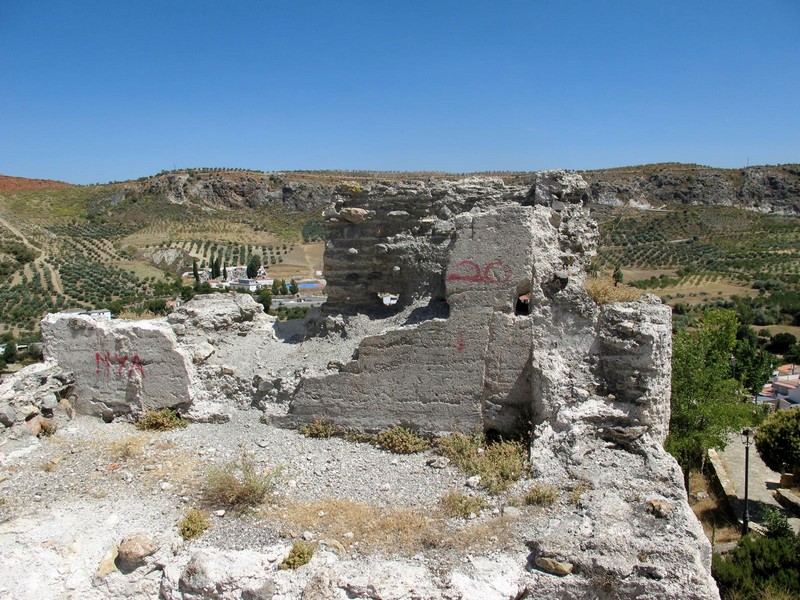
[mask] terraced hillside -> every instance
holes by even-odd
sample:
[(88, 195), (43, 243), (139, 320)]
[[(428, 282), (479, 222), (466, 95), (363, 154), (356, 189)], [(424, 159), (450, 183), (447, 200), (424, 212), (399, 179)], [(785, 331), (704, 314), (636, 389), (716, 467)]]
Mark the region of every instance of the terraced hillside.
[(99, 186), (73, 186), (63, 183), (0, 177), (0, 331), (10, 331), (17, 334), (36, 330), (42, 314), (65, 309), (110, 307), (116, 311), (147, 308), (150, 300), (177, 296), (183, 283), (179, 275), (190, 270), (195, 259), (202, 268), (219, 256), (226, 267), (245, 264), (253, 254), (259, 255), (270, 273), (281, 279), (314, 274), (322, 268), (321, 218), (318, 211), (288, 209), (276, 204), (257, 208), (220, 206), (212, 209), (202, 203), (177, 204), (164, 195), (142, 194), (124, 183)]
[(663, 210), (651, 211), (624, 209), (607, 216), (601, 227), (601, 247), (595, 267), (610, 274), (619, 265), (624, 282), (660, 296), (673, 307), (677, 321), (691, 322), (692, 317), (707, 307), (735, 308), (741, 322), (753, 326), (766, 337), (782, 331), (800, 337), (800, 216), (767, 214), (728, 207), (698, 207), (669, 206)]
[[(271, 275), (281, 278), (312, 276), (322, 268), (324, 229), (320, 211), (343, 182), (389, 182), (405, 179), (455, 179), (464, 175), (438, 173), (308, 172), (276, 173), (215, 169), (187, 169), (126, 182), (87, 186), (0, 176), (0, 331), (34, 331), (42, 314), (70, 307), (142, 309), (153, 299), (174, 297), (181, 289), (180, 275), (191, 270), (194, 260), (202, 269), (218, 257), (225, 266), (244, 265), (252, 255), (259, 255)], [(688, 165), (648, 165), (581, 173), (589, 181), (602, 236), (596, 269), (610, 273), (619, 265), (625, 282), (654, 291), (674, 305), (716, 302), (751, 296), (756, 307), (770, 298), (797, 296), (800, 266), (800, 196), (797, 165), (726, 170)], [(532, 173), (482, 173), (525, 185)], [(779, 307), (767, 325), (791, 324), (792, 316)], [(740, 199), (751, 211), (734, 206)], [(766, 211), (769, 203), (783, 214)]]

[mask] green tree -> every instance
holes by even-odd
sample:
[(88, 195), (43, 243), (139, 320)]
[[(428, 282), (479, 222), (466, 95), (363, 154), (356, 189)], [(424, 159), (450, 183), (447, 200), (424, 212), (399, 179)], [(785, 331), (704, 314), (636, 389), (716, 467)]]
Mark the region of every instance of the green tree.
[(293, 295), (298, 293), (299, 289), (299, 288), (295, 280), (296, 279), (291, 279), (288, 289), (289, 293)]
[(745, 330), (742, 338), (737, 340), (733, 356), (734, 360), (733, 365), (734, 375), (752, 395), (759, 393), (765, 384), (770, 378), (776, 362), (776, 357), (769, 352), (762, 350), (755, 334), (749, 327), (740, 327), (739, 331)]
[(2, 357), (5, 363), (12, 363), (16, 362), (18, 356), (17, 347), (16, 343), (12, 335), (10, 338), (6, 340), (4, 349), (2, 355)]
[(780, 410), (769, 416), (761, 425), (756, 435), (755, 441), (758, 452), (766, 465), (774, 471), (781, 472), (784, 468), (790, 472), (800, 473), (800, 408), (790, 410)]
[(788, 363), (793, 363), (797, 364), (800, 363), (800, 344), (795, 344), (787, 350), (787, 351), (783, 356), (784, 360)]
[(195, 280), (195, 285), (198, 285), (200, 282), (200, 278), (196, 259), (194, 259), (193, 262), (192, 273), (193, 271), (193, 276)]
[(778, 333), (773, 336), (767, 346), (767, 349), (771, 352), (779, 354), (783, 354), (789, 350), (793, 346), (797, 343), (797, 339), (792, 333)]
[(191, 300), (196, 294), (194, 290), (191, 286), (183, 286), (180, 292), (181, 298), (185, 301)]
[(249, 257), (246, 268), (246, 273), (247, 277), (251, 279), (256, 277), (260, 268), (262, 263), (260, 255), (254, 254)]
[(271, 295), (270, 290), (266, 288), (262, 288), (259, 292), (257, 297), (257, 301), (263, 305), (265, 312), (269, 310), (271, 305)]
[(671, 413), (669, 434), (664, 446), (676, 459), (682, 468), (687, 489), (689, 471), (702, 465), (706, 451), (710, 448), (725, 448), (728, 434), (752, 422), (754, 416), (752, 404), (743, 401), (740, 382), (731, 376), (730, 356), (736, 341), (737, 320), (735, 312), (731, 310), (708, 311), (701, 319), (697, 329), (681, 331), (674, 336), (673, 340)]
[(227, 267), (225, 266), (223, 266), (223, 279), (227, 281), (228, 277), (227, 271)]
[(280, 280), (276, 279), (274, 279), (271, 287), (272, 295), (279, 295), (280, 293)]

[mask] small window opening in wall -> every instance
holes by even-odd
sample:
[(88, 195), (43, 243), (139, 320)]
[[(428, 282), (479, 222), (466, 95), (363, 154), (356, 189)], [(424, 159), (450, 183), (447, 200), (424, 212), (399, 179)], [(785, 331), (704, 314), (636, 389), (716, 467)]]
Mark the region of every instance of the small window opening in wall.
[(515, 315), (520, 315), (525, 316), (530, 315), (530, 300), (528, 294), (524, 294), (519, 296), (516, 302), (515, 307)]
[(399, 299), (399, 294), (385, 293), (378, 293), (378, 297), (381, 299), (382, 303), (386, 306), (392, 306), (396, 305)]

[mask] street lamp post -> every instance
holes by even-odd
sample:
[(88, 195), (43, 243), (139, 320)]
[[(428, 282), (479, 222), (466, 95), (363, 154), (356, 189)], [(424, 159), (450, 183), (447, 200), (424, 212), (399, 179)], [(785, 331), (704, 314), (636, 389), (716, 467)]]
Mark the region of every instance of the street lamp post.
[(748, 427), (741, 432), (742, 443), (745, 447), (745, 471), (744, 494), (744, 509), (742, 523), (742, 535), (747, 535), (749, 531), (749, 501), (748, 497), (749, 485), (749, 451), (753, 441), (753, 432)]

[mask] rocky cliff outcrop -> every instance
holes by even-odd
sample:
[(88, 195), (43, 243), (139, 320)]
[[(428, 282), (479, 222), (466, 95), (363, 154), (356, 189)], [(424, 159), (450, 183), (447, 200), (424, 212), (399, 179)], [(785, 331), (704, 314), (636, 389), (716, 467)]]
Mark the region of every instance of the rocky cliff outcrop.
[[(432, 218), (468, 210), (473, 205), (490, 203), (498, 196), (527, 195), (532, 183), (542, 179), (536, 173), (503, 173), (502, 178), (474, 177), (467, 180), (441, 173), (432, 173), (423, 178), (408, 179), (397, 173), (359, 173), (357, 177), (342, 173), (318, 172), (293, 173), (187, 170), (167, 173), (109, 186), (107, 191), (99, 190), (90, 212), (113, 212), (114, 207), (149, 197), (188, 207), (228, 210), (259, 209), (272, 205), (305, 212), (326, 206), (332, 201), (339, 206), (343, 198), (361, 196), (367, 187), (375, 198), (382, 188), (394, 194), (392, 205), (380, 203), (373, 208), (379, 214), (392, 212), (391, 219), (381, 219), (383, 232), (371, 231), (369, 227), (361, 228), (364, 236), (345, 249), (369, 247), (370, 233), (382, 238), (403, 221), (406, 213), (414, 220), (424, 216), (429, 220), (418, 223), (418, 228), (432, 228)], [(583, 192), (591, 202), (607, 205), (629, 204), (633, 206), (656, 207), (666, 204), (719, 205), (734, 206), (757, 211), (793, 214), (800, 212), (800, 165), (757, 166), (740, 169), (719, 169), (694, 165), (666, 163), (581, 172), (576, 174), (588, 187)], [(341, 228), (358, 221), (359, 215), (342, 215)], [(436, 257), (418, 256), (422, 260), (437, 261)], [(416, 250), (411, 246), (408, 261)], [(442, 233), (432, 229), (432, 236)]]
[(237, 210), (259, 208), (275, 203), (289, 210), (308, 211), (323, 205), (330, 199), (330, 186), (309, 182), (298, 182), (279, 174), (268, 174), (253, 172), (220, 172), (191, 171), (166, 173), (122, 185), (115, 195), (115, 203), (143, 196), (161, 197), (174, 204), (190, 204), (208, 208)]
[(675, 203), (701, 205), (713, 205), (734, 206), (757, 211), (790, 214), (800, 213), (800, 165), (757, 166), (740, 169), (716, 169), (691, 165), (665, 164), (582, 172), (583, 177), (590, 183), (592, 202), (614, 205), (627, 204), (649, 207)]

